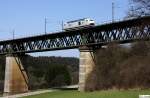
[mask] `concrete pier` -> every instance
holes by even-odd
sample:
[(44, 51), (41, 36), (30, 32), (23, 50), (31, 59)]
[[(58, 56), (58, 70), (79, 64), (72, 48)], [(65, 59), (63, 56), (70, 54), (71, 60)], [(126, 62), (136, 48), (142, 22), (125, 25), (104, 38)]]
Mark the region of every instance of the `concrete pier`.
[(89, 76), (93, 70), (95, 65), (94, 56), (94, 51), (90, 49), (86, 48), (80, 48), (80, 58), (79, 73), (79, 89), (77, 90), (81, 91), (85, 91), (87, 86), (89, 85), (87, 80)]
[(6, 58), (5, 74), (4, 90), (4, 96), (11, 95), (19, 93), (28, 92), (28, 78), (26, 73), (23, 67), (20, 59), (19, 56), (15, 55), (16, 56), (12, 55), (7, 55)]

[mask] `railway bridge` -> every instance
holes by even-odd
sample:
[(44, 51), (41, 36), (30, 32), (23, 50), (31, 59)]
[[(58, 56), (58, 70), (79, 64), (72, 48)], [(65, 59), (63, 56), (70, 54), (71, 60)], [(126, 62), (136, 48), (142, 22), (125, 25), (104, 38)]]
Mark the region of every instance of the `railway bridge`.
[(134, 19), (115, 22), (107, 24), (104, 24), (92, 27), (79, 29), (80, 30), (68, 31), (57, 32), (55, 33), (42, 35), (29, 37), (10, 40), (8, 40), (0, 41), (0, 55), (6, 55), (6, 61), (5, 76), (4, 93), (7, 94), (12, 94), (16, 93), (27, 92), (28, 90), (28, 78), (24, 69), (21, 62), (20, 57), (24, 55), (22, 54), (35, 52), (50, 51), (69, 49), (75, 49), (73, 48), (79, 49), (80, 53), (79, 77), (79, 91), (84, 91), (86, 85), (88, 81), (86, 81), (89, 73), (92, 72), (93, 68), (95, 65), (93, 58), (94, 55), (96, 55), (96, 49), (100, 48), (104, 45), (106, 45), (110, 43), (115, 43), (113, 42), (120, 44), (129, 43), (140, 40), (149, 40), (150, 38), (150, 16), (144, 16), (146, 17), (142, 17)]

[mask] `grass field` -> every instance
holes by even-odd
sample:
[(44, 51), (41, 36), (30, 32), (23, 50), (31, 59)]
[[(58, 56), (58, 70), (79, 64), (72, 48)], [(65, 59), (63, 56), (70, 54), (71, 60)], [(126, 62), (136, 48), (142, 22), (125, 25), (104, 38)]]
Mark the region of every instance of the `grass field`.
[(64, 91), (58, 91), (47, 93), (42, 94), (38, 95), (31, 96), (25, 97), (22, 98), (139, 98), (139, 94), (149, 94), (150, 96), (150, 90), (136, 90), (120, 91), (115, 90), (103, 91), (89, 92), (83, 93), (85, 92), (79, 92), (75, 90), (67, 91), (68, 90)]

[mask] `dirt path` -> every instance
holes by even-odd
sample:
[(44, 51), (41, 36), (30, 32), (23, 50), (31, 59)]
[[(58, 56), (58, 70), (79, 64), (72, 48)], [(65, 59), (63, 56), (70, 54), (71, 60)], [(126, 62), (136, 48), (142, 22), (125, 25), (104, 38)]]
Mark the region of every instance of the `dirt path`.
[(8, 96), (4, 97), (0, 97), (1, 98), (18, 98), (28, 96), (40, 94), (50, 92), (57, 91), (55, 90), (44, 90), (40, 91), (37, 91), (31, 92), (20, 94)]

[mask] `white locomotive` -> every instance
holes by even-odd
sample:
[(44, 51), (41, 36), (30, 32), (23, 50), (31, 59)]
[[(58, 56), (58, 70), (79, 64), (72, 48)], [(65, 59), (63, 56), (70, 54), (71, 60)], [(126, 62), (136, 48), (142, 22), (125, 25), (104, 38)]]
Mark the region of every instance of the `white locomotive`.
[(76, 30), (87, 27), (94, 26), (95, 25), (95, 21), (90, 19), (91, 18), (84, 18), (82, 19), (76, 20), (67, 22), (63, 24), (63, 30), (65, 31)]

